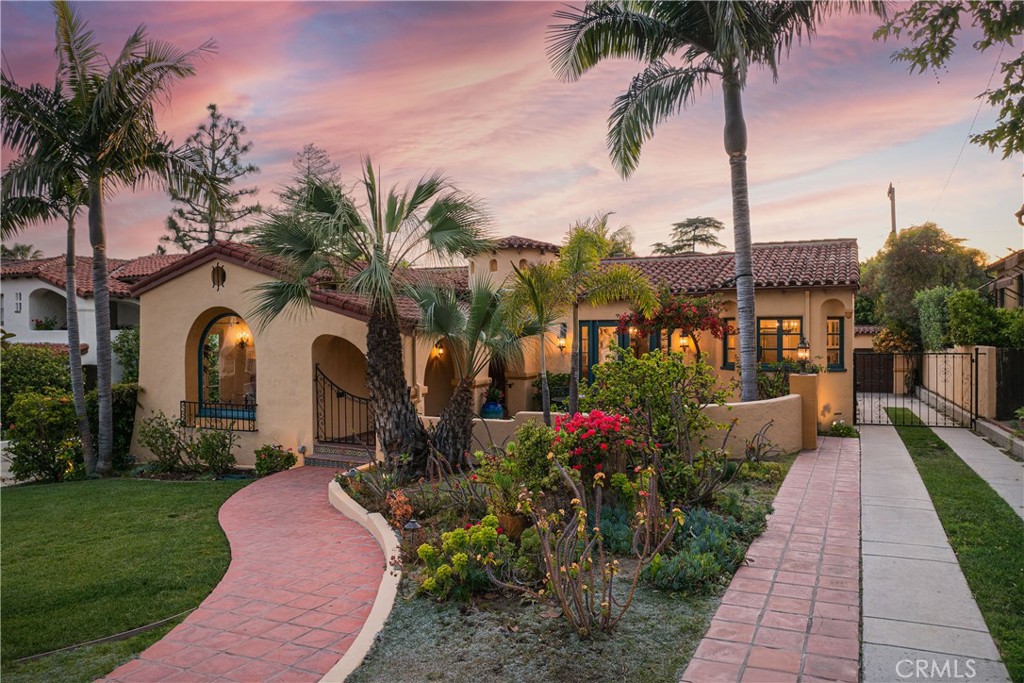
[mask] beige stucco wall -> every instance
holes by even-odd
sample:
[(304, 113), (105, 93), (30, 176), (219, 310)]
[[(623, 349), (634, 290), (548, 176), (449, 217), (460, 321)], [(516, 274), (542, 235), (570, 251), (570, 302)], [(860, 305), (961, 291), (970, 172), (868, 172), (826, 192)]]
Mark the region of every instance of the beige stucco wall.
[(467, 260), (470, 270), (470, 278), (489, 277), (494, 284), (498, 285), (514, 277), (513, 265), (519, 267), (524, 263), (549, 262), (557, 259), (557, 254), (552, 251), (528, 248), (529, 249), (501, 249), (482, 253)]
[[(339, 376), (331, 378), (357, 393), (365, 391), (365, 382), (355, 378), (362, 371), (365, 378), (365, 360), (358, 354), (366, 354), (365, 323), (336, 313), (315, 308), (307, 314), (283, 315), (261, 331), (247, 315), (253, 306), (248, 289), (270, 278), (245, 268), (222, 262), (227, 275), (225, 286), (218, 290), (211, 287), (210, 261), (141, 295), (140, 406), (137, 411), (137, 423), (159, 410), (172, 417), (178, 416), (181, 400), (197, 400), (197, 341), (206, 323), (219, 312), (233, 311), (251, 323), (257, 370), (257, 432), (238, 432), (240, 446), (235, 452), (239, 466), (253, 465), (255, 448), (268, 443), (297, 449), (304, 445), (311, 454), (315, 432), (313, 375), (315, 342), (324, 335), (336, 336), (347, 343), (321, 340), (317, 347), (320, 351), (351, 349), (344, 362), (319, 356)], [(411, 338), (405, 338), (405, 362), (411, 380), (411, 363), (415, 355)], [(138, 443), (138, 429), (131, 452), (142, 460), (150, 455)]]
[[(996, 414), (996, 371), (996, 347), (988, 346), (953, 347), (949, 353), (924, 354), (921, 375), (921, 382), (925, 389), (962, 408), (969, 410), (973, 401), (970, 391), (969, 375), (971, 368), (970, 358), (978, 350), (978, 381), (977, 392), (979, 417), (993, 419)], [(950, 354), (965, 354), (956, 356)]]

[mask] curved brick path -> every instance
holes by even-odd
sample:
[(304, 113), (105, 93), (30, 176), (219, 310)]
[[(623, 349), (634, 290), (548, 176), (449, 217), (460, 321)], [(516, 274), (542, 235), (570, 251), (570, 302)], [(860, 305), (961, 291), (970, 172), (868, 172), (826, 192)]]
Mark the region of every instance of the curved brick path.
[(860, 445), (856, 439), (819, 438), (817, 450), (802, 452), (793, 464), (774, 501), (775, 513), (769, 518), (767, 530), (749, 547), (748, 564), (738, 570), (682, 679), (684, 683), (709, 683), (719, 681), (753, 683), (841, 681), (855, 683), (859, 678), (860, 564)]
[(351, 646), (369, 613), (385, 568), (384, 554), (367, 531), (328, 504), (327, 487), (335, 472), (331, 469), (303, 467), (254, 482), (230, 498), (220, 509), (219, 520), (231, 544), (231, 563), (223, 579), (202, 604), (179, 625), (138, 657), (110, 673), (104, 681), (130, 683), (157, 681), (200, 683), (206, 681), (318, 681)]

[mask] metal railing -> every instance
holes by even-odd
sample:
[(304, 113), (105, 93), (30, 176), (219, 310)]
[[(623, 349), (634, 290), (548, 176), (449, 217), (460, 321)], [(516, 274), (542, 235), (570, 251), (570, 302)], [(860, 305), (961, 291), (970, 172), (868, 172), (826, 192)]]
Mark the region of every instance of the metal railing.
[(351, 394), (333, 382), (317, 364), (315, 376), (315, 389), (317, 414), (316, 437), (318, 443), (353, 444), (374, 447), (376, 442), (375, 436), (374, 413), (369, 399)]
[(253, 432), (257, 431), (256, 420), (257, 405), (253, 403), (217, 403), (194, 401), (180, 401), (180, 416), (183, 423), (186, 427), (209, 429)]

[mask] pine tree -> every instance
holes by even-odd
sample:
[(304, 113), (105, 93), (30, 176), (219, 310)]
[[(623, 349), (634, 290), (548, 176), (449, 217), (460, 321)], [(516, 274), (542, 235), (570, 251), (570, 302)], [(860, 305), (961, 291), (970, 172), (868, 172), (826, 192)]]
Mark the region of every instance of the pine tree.
[(719, 242), (716, 233), (724, 229), (724, 224), (716, 218), (710, 217), (697, 217), (687, 219), (681, 222), (673, 224), (672, 241), (668, 244), (659, 242), (652, 245), (653, 254), (670, 255), (696, 252), (697, 246), (723, 248), (723, 244)]
[(290, 178), (290, 183), (277, 192), (278, 196), (287, 207), (294, 208), (305, 195), (306, 190), (311, 180), (318, 180), (331, 185), (340, 185), (340, 167), (331, 161), (329, 154), (325, 149), (313, 143), (308, 143), (297, 154), (292, 163), (294, 172)]
[(167, 220), (167, 234), (160, 238), (161, 242), (189, 252), (198, 245), (212, 244), (218, 238), (229, 239), (245, 230), (245, 226), (235, 225), (240, 221), (261, 211), (259, 204), (242, 204), (242, 199), (258, 192), (255, 187), (236, 188), (235, 183), (246, 176), (259, 172), (258, 166), (241, 162), (242, 157), (252, 150), (252, 143), (242, 141), (248, 130), (242, 123), (220, 113), (215, 103), (207, 106), (210, 119), (199, 125), (186, 144), (194, 153), (196, 162), (201, 165), (203, 192), (193, 199), (172, 191), (171, 198), (175, 206)]

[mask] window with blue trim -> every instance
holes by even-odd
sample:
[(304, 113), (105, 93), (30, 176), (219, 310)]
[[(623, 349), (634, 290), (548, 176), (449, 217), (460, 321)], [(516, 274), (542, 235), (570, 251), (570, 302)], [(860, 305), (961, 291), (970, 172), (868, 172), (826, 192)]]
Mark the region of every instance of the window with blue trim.
[(829, 371), (841, 370), (845, 369), (844, 361), (845, 355), (844, 317), (828, 317), (826, 321), (826, 346), (827, 366)]
[(204, 417), (227, 417), (253, 420), (256, 401), (256, 362), (251, 330), (242, 318), (233, 314), (224, 314), (210, 321), (201, 337), (199, 353), (199, 416)]
[(722, 365), (723, 369), (735, 369), (737, 349), (736, 344), (738, 335), (730, 332), (730, 330), (735, 330), (735, 318), (723, 318), (723, 336), (722, 341), (723, 351), (722, 355), (723, 361)]
[(798, 361), (798, 348), (802, 334), (802, 318), (758, 318), (758, 358), (760, 363), (765, 364), (777, 363), (786, 360)]

